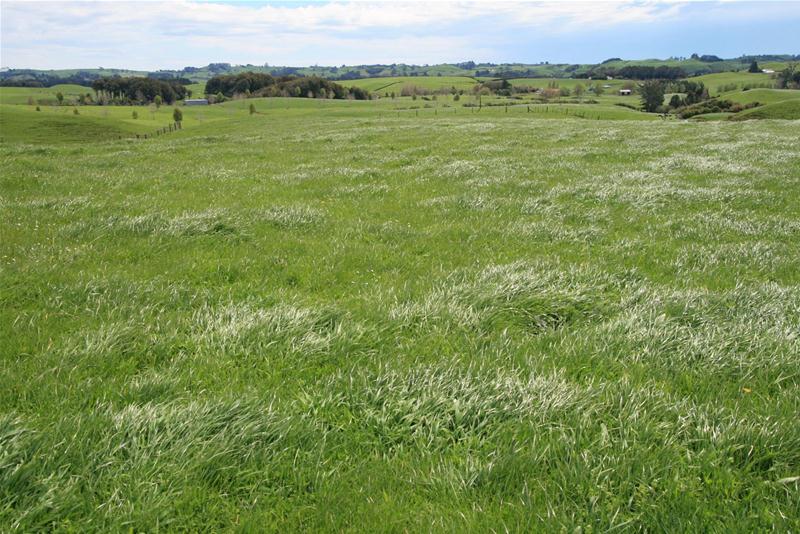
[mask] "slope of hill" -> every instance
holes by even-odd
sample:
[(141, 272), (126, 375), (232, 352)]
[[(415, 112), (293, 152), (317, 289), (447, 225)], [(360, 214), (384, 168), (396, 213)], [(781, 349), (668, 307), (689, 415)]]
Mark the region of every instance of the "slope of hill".
[(800, 98), (792, 100), (787, 100), (758, 107), (743, 111), (732, 116), (729, 120), (739, 121), (743, 120), (764, 119), (800, 120)]
[(800, 99), (800, 90), (782, 89), (753, 89), (745, 91), (733, 91), (720, 94), (721, 99), (729, 100), (737, 103), (746, 104), (756, 102), (763, 104), (768, 104), (797, 99)]
[(57, 102), (57, 94), (60, 92), (63, 96), (65, 101), (75, 100), (82, 95), (94, 92), (89, 88), (84, 86), (72, 84), (59, 84), (53, 86), (44, 88), (22, 87), (3, 87), (0, 91), (0, 104), (28, 104), (32, 98), (34, 104), (49, 104)]
[(394, 91), (399, 92), (405, 85), (413, 85), (421, 88), (433, 90), (445, 88), (452, 88), (468, 90), (478, 83), (476, 79), (471, 77), (457, 76), (434, 76), (430, 77), (380, 77), (346, 81), (342, 82), (345, 85), (358, 87), (375, 92)]

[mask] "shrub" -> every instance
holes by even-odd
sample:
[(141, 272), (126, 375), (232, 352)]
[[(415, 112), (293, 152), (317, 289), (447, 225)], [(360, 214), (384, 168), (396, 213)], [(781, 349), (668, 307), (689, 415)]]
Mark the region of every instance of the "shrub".
[(180, 109), (176, 107), (173, 112), (173, 116), (174, 122), (179, 123), (183, 122), (182, 121), (183, 115), (181, 110)]
[(548, 100), (559, 97), (561, 95), (561, 91), (557, 88), (553, 87), (549, 87), (541, 90), (541, 96), (544, 100)]
[(736, 113), (745, 109), (749, 109), (761, 105), (757, 102), (749, 103), (744, 105), (732, 102), (728, 100), (711, 99), (681, 108), (678, 112), (678, 116), (683, 119), (690, 118), (699, 115), (711, 113), (730, 112)]

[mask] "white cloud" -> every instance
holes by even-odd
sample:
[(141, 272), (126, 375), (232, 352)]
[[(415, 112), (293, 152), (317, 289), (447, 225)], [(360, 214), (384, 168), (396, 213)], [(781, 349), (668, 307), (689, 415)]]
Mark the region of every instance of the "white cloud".
[(679, 18), (687, 2), (596, 1), (586, 2), (336, 2), (304, 4), (259, 4), (203, 2), (184, 0), (149, 2), (27, 2), (4, 0), (0, 4), (2, 31), (2, 66), (53, 68), (58, 67), (125, 66), (141, 68), (173, 68), (212, 61), (246, 62), (280, 64), (396, 62), (433, 62), (472, 58), (499, 59), (491, 55), (525, 33), (561, 35), (634, 24), (641, 25)]

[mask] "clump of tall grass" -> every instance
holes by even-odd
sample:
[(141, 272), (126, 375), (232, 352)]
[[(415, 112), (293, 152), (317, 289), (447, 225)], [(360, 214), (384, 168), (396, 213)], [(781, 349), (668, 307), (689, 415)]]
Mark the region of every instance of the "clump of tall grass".
[(313, 421), (332, 419), (331, 423), (356, 426), (370, 438), (364, 444), (386, 453), (411, 445), (427, 451), (444, 450), (455, 443), (480, 448), (510, 420), (538, 427), (553, 425), (568, 411), (572, 413), (580, 407), (588, 409), (589, 396), (585, 390), (575, 387), (556, 374), (532, 375), (510, 369), (426, 367), (403, 371), (383, 367), (374, 373), (340, 373), (325, 383), (320, 391), (309, 391), (301, 397), (301, 407)]
[(507, 265), (493, 265), (485, 268), (476, 275), (456, 273), (434, 287), (425, 299), (397, 304), (390, 310), (390, 319), (405, 327), (420, 326), (447, 330), (463, 328), (482, 331), (515, 326), (532, 333), (536, 333), (563, 326), (581, 318), (595, 318), (603, 315), (611, 302), (605, 294), (611, 286), (611, 281), (606, 275), (587, 269), (555, 269), (551, 266), (515, 262)]

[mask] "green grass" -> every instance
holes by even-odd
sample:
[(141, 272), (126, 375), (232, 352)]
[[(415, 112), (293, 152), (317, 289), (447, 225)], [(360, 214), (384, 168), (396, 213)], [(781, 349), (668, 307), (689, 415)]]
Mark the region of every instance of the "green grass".
[(711, 121), (726, 120), (735, 115), (734, 113), (730, 112), (719, 112), (715, 113), (707, 113), (694, 116), (688, 120), (694, 121), (698, 121), (702, 122)]
[(774, 119), (791, 120), (795, 121), (800, 119), (800, 99), (782, 101), (742, 111), (733, 116), (730, 120)]
[[(637, 531), (797, 531), (800, 464), (800, 268), (800, 162), (796, 121), (699, 122), (580, 119), (552, 109), (528, 113), (525, 107), (397, 109), (428, 102), (267, 99), (185, 109), (186, 129), (154, 140), (120, 140), (100, 135), (76, 144), (53, 128), (32, 139), (25, 131), (35, 114), (24, 106), (0, 106), (0, 467), (0, 531), (320, 531), (338, 532)], [(130, 108), (85, 108), (78, 117), (48, 109), (47, 116), (131, 129)], [(637, 118), (651, 116), (610, 105)]]
[(735, 102), (745, 104), (747, 103), (758, 102), (762, 104), (768, 104), (790, 100), (800, 99), (800, 90), (782, 89), (753, 89), (746, 91), (734, 91), (721, 94), (719, 98)]
[(203, 98), (205, 90), (206, 82), (202, 82), (198, 83), (191, 84), (186, 86), (187, 89), (192, 91), (192, 98)]
[(477, 83), (474, 78), (458, 76), (443, 76), (413, 77), (410, 76), (406, 77), (392, 77), (370, 78), (337, 82), (348, 87), (353, 86), (381, 93), (394, 91), (399, 94), (403, 87), (412, 85), (421, 88), (430, 90), (447, 89), (454, 87), (457, 89), (469, 90)]
[[(4, 105), (0, 107), (0, 139), (5, 141), (44, 142), (81, 142), (139, 135), (152, 134), (173, 122), (173, 107), (164, 105), (160, 108), (140, 106), (41, 106), (38, 112), (32, 106)], [(241, 107), (204, 106), (183, 108), (183, 128), (189, 128), (206, 123), (230, 119), (233, 114), (243, 115), (246, 111)], [(138, 114), (138, 119), (133, 118), (134, 111)], [(76, 108), (79, 115), (73, 114)]]
[(28, 104), (29, 98), (34, 99), (34, 104), (51, 105), (57, 104), (57, 93), (60, 92), (64, 95), (65, 103), (76, 102), (79, 97), (88, 93), (94, 95), (93, 90), (89, 87), (70, 84), (61, 84), (46, 88), (10, 87), (0, 87), (0, 105), (5, 104)]
[(689, 78), (689, 80), (703, 83), (712, 96), (719, 95), (722, 91), (719, 90), (727, 86), (736, 85), (739, 90), (743, 89), (745, 86), (752, 85), (758, 86), (764, 84), (773, 85), (774, 81), (770, 74), (758, 73), (749, 73), (745, 71), (728, 72), (709, 74)]
[(577, 84), (581, 84), (586, 90), (590, 85), (601, 84), (605, 89), (606, 93), (616, 92), (626, 84), (634, 84), (639, 83), (633, 80), (617, 79), (610, 80), (600, 79), (596, 80), (580, 79), (539, 78), (517, 78), (508, 80), (512, 85), (519, 86), (530, 86), (540, 88), (547, 88), (549, 83), (554, 83), (559, 88), (564, 87), (573, 90)]

